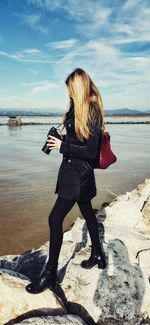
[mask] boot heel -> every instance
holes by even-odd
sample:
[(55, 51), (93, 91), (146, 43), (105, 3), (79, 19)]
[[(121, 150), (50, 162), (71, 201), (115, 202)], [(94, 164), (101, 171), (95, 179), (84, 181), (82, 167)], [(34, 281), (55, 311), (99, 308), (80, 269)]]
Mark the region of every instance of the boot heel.
[(52, 268), (48, 269), (47, 266), (42, 274), (41, 274), (39, 278), (36, 282), (32, 282), (26, 286), (26, 291), (30, 293), (35, 294), (40, 293), (49, 288), (49, 289), (53, 291), (57, 283), (57, 271), (56, 267), (52, 266), (50, 267)]
[(97, 262), (99, 270), (100, 269), (105, 269), (107, 265), (105, 260), (98, 260)]

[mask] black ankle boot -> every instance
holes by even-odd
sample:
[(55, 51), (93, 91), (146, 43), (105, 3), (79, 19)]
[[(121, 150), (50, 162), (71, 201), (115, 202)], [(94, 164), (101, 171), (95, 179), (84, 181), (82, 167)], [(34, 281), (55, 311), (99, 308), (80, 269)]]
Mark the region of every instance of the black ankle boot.
[(106, 262), (106, 260), (104, 252), (103, 252), (101, 248), (98, 253), (93, 249), (92, 249), (90, 257), (88, 260), (83, 260), (80, 265), (84, 268), (89, 269), (96, 265), (97, 264), (99, 269), (105, 269), (107, 265)]
[(34, 281), (28, 284), (25, 289), (29, 293), (35, 294), (40, 293), (47, 289), (48, 287), (51, 290), (53, 290), (55, 287), (57, 283), (57, 267), (47, 265), (44, 272), (42, 274), (37, 281)]

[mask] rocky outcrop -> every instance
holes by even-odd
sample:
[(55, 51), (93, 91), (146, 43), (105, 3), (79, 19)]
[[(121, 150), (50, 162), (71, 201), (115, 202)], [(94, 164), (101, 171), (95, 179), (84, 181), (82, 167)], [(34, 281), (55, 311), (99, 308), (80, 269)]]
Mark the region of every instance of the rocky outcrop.
[(38, 277), (44, 266), (48, 255), (49, 242), (48, 242), (37, 250), (33, 250), (17, 256), (4, 256), (0, 258), (0, 324), (45, 324), (88, 324), (107, 325), (111, 324), (118, 325), (135, 325), (150, 324), (150, 300), (149, 296), (150, 280), (150, 180), (146, 179), (144, 183), (139, 185), (134, 190), (123, 195), (117, 196), (106, 208), (101, 208), (96, 212), (99, 225), (99, 232), (100, 238), (103, 243), (108, 265), (106, 269), (100, 270), (96, 266), (91, 269), (87, 270), (80, 267), (81, 261), (89, 257), (91, 244), (85, 221), (81, 218), (77, 219), (72, 228), (65, 233), (59, 261), (58, 276), (60, 284), (55, 292), (47, 290), (40, 294), (36, 295), (28, 294), (25, 290), (25, 286), (29, 281)]

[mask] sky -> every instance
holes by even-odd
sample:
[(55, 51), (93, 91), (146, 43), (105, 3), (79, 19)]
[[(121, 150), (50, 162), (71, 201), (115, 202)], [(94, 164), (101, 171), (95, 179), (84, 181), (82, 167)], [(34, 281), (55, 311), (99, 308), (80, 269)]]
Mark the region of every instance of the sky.
[(64, 111), (68, 104), (68, 94), (65, 83), (65, 79), (74, 69), (79, 67), (87, 71), (97, 86), (102, 96), (104, 109), (129, 108), (142, 110), (150, 110), (149, 82), (150, 60), (149, 54), (150, 36), (150, 0), (0, 0), (0, 108), (12, 108), (39, 111)]

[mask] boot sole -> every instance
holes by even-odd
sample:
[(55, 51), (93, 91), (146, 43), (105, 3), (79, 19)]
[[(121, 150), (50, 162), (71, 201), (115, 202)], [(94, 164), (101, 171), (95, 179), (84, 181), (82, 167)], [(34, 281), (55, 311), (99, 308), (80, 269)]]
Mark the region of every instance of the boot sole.
[(28, 287), (25, 287), (25, 289), (28, 293), (33, 294), (38, 294), (43, 292), (48, 289), (50, 289), (52, 292), (56, 286), (57, 282), (55, 285), (51, 285), (44, 287), (44, 288), (37, 291), (31, 291), (26, 288)]
[(104, 265), (104, 266), (99, 263), (96, 262), (96, 263), (91, 266), (88, 267), (87, 265), (87, 267), (80, 264), (81, 267), (86, 269), (90, 269), (96, 265), (97, 265), (99, 269), (104, 269), (108, 266), (106, 265)]

